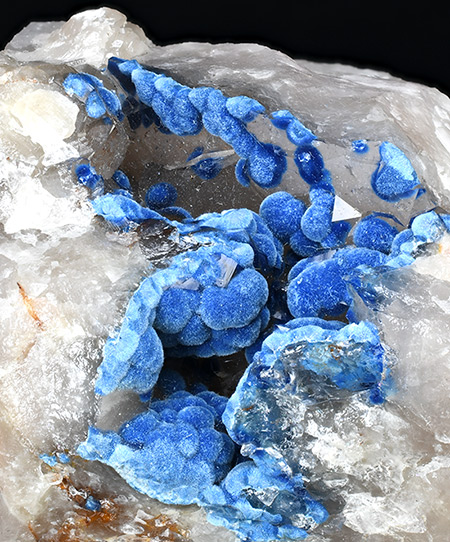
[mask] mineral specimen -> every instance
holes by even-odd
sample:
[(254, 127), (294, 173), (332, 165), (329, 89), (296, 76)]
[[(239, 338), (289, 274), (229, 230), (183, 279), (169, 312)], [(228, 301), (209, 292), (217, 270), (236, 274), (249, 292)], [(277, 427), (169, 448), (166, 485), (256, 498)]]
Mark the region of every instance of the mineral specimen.
[(448, 399), (450, 316), (450, 102), (438, 91), (368, 70), (294, 60), (259, 45), (183, 44), (157, 47), (119, 12), (105, 8), (79, 13), (64, 23), (33, 23), (16, 36), (0, 55), (0, 300), (0, 538), (1, 542), (125, 541), (260, 542), (307, 540), (314, 542), (447, 541), (450, 470), (450, 404)]

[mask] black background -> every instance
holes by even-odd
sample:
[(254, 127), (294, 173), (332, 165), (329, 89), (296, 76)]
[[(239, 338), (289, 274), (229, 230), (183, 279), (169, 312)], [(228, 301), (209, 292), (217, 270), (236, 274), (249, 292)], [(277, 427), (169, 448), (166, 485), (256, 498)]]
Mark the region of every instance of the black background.
[(208, 2), (158, 0), (131, 1), (121, 0), (104, 3), (95, 3), (78, 0), (42, 1), (33, 4), (19, 1), (10, 3), (0, 18), (1, 48), (24, 26), (32, 20), (64, 20), (79, 10), (106, 5), (120, 9), (132, 21), (140, 25), (154, 42), (160, 45), (188, 40), (218, 42), (256, 42), (279, 49), (294, 57), (322, 61), (350, 63), (357, 66), (381, 69), (404, 78), (434, 86), (450, 96), (450, 2), (446, 0), (428, 0), (349, 1), (328, 2), (324, 0), (297, 1), (273, 0), (231, 2), (212, 0)]

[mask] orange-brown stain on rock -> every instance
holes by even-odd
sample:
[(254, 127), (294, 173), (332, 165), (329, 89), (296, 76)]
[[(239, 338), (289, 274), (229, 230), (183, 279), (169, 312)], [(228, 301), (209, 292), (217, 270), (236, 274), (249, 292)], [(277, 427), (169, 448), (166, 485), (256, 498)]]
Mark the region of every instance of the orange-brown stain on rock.
[(92, 492), (89, 488), (81, 489), (75, 488), (66, 476), (58, 486), (61, 490), (65, 492), (75, 504), (74, 513), (67, 517), (53, 528), (58, 530), (55, 534), (49, 535), (44, 533), (40, 534), (38, 527), (30, 523), (28, 527), (37, 542), (92, 542), (108, 538), (114, 539), (114, 537), (123, 536), (122, 540), (130, 540), (130, 542), (189, 542), (189, 532), (180, 526), (168, 516), (161, 514), (144, 520), (140, 519), (136, 521), (138, 533), (126, 536), (121, 530), (121, 525), (125, 523), (129, 525), (131, 519), (122, 505), (118, 504), (112, 499), (100, 499), (101, 507), (99, 511), (88, 510), (83, 507), (87, 498)]

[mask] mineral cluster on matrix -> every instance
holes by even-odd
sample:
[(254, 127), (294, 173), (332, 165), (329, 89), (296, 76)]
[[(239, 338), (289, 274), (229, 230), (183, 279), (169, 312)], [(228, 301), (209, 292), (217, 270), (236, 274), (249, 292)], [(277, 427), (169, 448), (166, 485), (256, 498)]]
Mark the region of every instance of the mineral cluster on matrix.
[(101, 8), (78, 13), (66, 22), (30, 23), (0, 54), (0, 542), (297, 542), (446, 542), (449, 536), (450, 436), (450, 100), (435, 89), (370, 70), (300, 61), (260, 45), (191, 43), (157, 46), (116, 10)]

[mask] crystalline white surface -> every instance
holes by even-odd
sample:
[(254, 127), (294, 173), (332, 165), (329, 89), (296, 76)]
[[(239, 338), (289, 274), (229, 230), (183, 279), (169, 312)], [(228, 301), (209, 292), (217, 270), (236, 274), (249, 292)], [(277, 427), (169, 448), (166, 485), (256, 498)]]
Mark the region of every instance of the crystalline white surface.
[(413, 268), (419, 270), (421, 274), (406, 274), (407, 287), (402, 286), (401, 296), (395, 296), (399, 288), (395, 284), (389, 292), (392, 298), (380, 317), (385, 340), (394, 349), (402, 363), (398, 363), (395, 368), (395, 378), (398, 383), (397, 402), (418, 417), (418, 423), (433, 432), (437, 440), (450, 445), (450, 406), (448, 384), (450, 376), (450, 361), (449, 357), (450, 341), (450, 281), (434, 278), (424, 271), (427, 259), (434, 260), (431, 264), (437, 264), (439, 269), (448, 271), (449, 263), (449, 254), (443, 254), (438, 263), (435, 256), (419, 258)]
[[(373, 195), (368, 180), (379, 159), (378, 145), (386, 139), (403, 148), (424, 184), (442, 208), (450, 209), (450, 105), (447, 97), (432, 89), (369, 70), (299, 61), (257, 45), (217, 45), (188, 43), (158, 48), (119, 12), (104, 8), (80, 13), (65, 23), (33, 23), (17, 35), (0, 56), (0, 471), (0, 541), (13, 542), (35, 540), (27, 526), (30, 521), (51, 541), (62, 519), (77, 516), (61, 481), (68, 476), (76, 487), (89, 486), (121, 506), (122, 523), (109, 535), (112, 541), (138, 540), (145, 520), (163, 514), (187, 531), (177, 539), (173, 533), (161, 540), (191, 540), (195, 542), (232, 542), (232, 533), (206, 523), (205, 514), (195, 507), (166, 507), (132, 491), (114, 472), (100, 465), (60, 467), (56, 472), (43, 466), (38, 454), (56, 451), (72, 452), (85, 435), (90, 422), (111, 428), (142, 408), (136, 399), (121, 393), (99, 402), (92, 393), (103, 342), (119, 322), (130, 295), (149, 266), (134, 236), (110, 231), (94, 217), (87, 201), (87, 191), (76, 184), (71, 162), (84, 155), (106, 179), (121, 165), (133, 178), (137, 192), (142, 195), (150, 181), (168, 180), (177, 184), (182, 204), (195, 214), (241, 205), (256, 210), (267, 193), (255, 185), (246, 190), (235, 181), (233, 170), (237, 157), (227, 145), (203, 131), (186, 145), (152, 127), (131, 133), (120, 123), (109, 125), (87, 117), (79, 103), (64, 92), (61, 81), (78, 66), (103, 78), (101, 71), (109, 57), (136, 58), (190, 86), (213, 85), (228, 95), (244, 94), (260, 101), (268, 112), (287, 108), (318, 136), (320, 149), (341, 199), (336, 202), (334, 219), (354, 219), (372, 211), (392, 212), (392, 206)], [(295, 450), (309, 490), (324, 499), (332, 518), (309, 537), (312, 542), (410, 542), (447, 540), (450, 472), (449, 433), (450, 242), (444, 238), (437, 253), (425, 253), (410, 270), (394, 273), (379, 285), (388, 300), (378, 318), (384, 338), (397, 361), (394, 372), (398, 390), (385, 405), (370, 408), (362, 397), (343, 394), (341, 400), (326, 400), (314, 409), (284, 397), (289, 440), (283, 444)], [(224, 159), (224, 169), (214, 181), (192, 180), (187, 158), (195, 146)], [(258, 119), (250, 127), (262, 140), (278, 142), (281, 135), (269, 122)], [(405, 223), (430, 200), (405, 200), (394, 208)], [(294, 173), (292, 161), (281, 188), (306, 197), (307, 191)], [(371, 151), (361, 156), (351, 150), (352, 139), (367, 139)], [(97, 540), (101, 529), (85, 540)]]
[(52, 63), (89, 64), (98, 68), (103, 67), (111, 56), (117, 56), (121, 58), (135, 58), (148, 52), (154, 46), (138, 26), (128, 22), (124, 14), (109, 8), (103, 7), (98, 9), (86, 11), (75, 15), (66, 23), (32, 23), (15, 36), (13, 40), (9, 43), (7, 49), (17, 60), (26, 62), (37, 61), (44, 61)]

